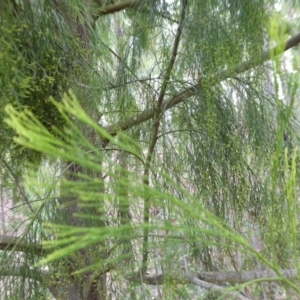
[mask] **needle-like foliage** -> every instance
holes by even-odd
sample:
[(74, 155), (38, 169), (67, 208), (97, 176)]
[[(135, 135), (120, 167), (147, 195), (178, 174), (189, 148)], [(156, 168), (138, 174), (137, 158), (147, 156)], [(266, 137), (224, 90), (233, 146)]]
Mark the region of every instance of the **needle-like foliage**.
[(276, 298), (278, 293), (294, 296), (300, 295), (299, 285), (292, 280), (298, 278), (298, 153), (298, 67), (292, 51), (287, 58), (282, 53), (298, 44), (300, 39), (287, 20), (275, 10), (278, 1), (225, 1), (173, 0), (121, 1), (47, 0), (41, 1), (8, 1), (0, 15), (0, 59), (3, 67), (0, 71), (1, 104), (0, 131), (3, 191), (15, 197), (15, 211), (24, 224), (14, 232), (20, 235), (18, 239), (10, 232), (0, 237), (1, 255), (0, 259), (1, 299), (114, 299), (247, 299)]

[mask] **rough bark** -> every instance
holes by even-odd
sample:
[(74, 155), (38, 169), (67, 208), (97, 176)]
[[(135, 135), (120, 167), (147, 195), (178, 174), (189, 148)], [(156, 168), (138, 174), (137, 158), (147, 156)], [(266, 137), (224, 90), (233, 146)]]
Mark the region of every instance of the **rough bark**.
[[(80, 250), (76, 255), (76, 259), (72, 259), (67, 271), (66, 277), (61, 279), (62, 291), (63, 297), (60, 299), (93, 300), (106, 300), (106, 273), (98, 274), (91, 272), (87, 272), (79, 276), (73, 277), (71, 273), (80, 269), (96, 263), (95, 259), (106, 258), (106, 254), (102, 252), (96, 255), (90, 248)], [(72, 7), (67, 5), (63, 0), (54, 0), (58, 10), (68, 21), (68, 25), (70, 29), (70, 33), (79, 39), (81, 47), (84, 49), (91, 47), (92, 42), (91, 37), (95, 19), (95, 4), (101, 7), (101, 1), (97, 1), (85, 0), (85, 15), (80, 18), (74, 18), (75, 14)], [(59, 200), (61, 204), (65, 209), (64, 213), (67, 225), (79, 227), (80, 226), (87, 227), (92, 225), (87, 224), (86, 220), (76, 217), (75, 214), (82, 213), (88, 213), (80, 208), (78, 204), (79, 200), (74, 194), (69, 196), (61, 196)], [(77, 174), (86, 174), (90, 171), (84, 169), (76, 163), (66, 162), (66, 172), (65, 176), (68, 181), (76, 182), (81, 180)], [(94, 143), (94, 136), (88, 127), (81, 128), (92, 144)], [(76, 81), (87, 85), (86, 78), (76, 78)], [(94, 210), (88, 212), (91, 216), (96, 214), (99, 218), (99, 211)], [(92, 174), (90, 175), (102, 179), (102, 173)], [(84, 59), (92, 66), (91, 56)], [(103, 186), (99, 186), (99, 193), (103, 192)], [(97, 223), (93, 225), (100, 227), (106, 225)], [(82, 106), (88, 111), (83, 102)], [(83, 65), (83, 69), (88, 68)]]
[(191, 278), (195, 277), (203, 281), (217, 284), (226, 283), (243, 283), (248, 282), (252, 280), (259, 279), (264, 279), (269, 280), (271, 279), (278, 280), (282, 277), (290, 280), (294, 279), (298, 279), (297, 269), (284, 269), (279, 271), (280, 277), (276, 272), (272, 270), (256, 271), (238, 271), (216, 272), (208, 272), (188, 273), (183, 273), (173, 274), (165, 276), (164, 274), (155, 275), (146, 275), (142, 278), (144, 283), (155, 285), (158, 284), (163, 284), (166, 277), (169, 279), (173, 280), (179, 284), (182, 283), (186, 283)]

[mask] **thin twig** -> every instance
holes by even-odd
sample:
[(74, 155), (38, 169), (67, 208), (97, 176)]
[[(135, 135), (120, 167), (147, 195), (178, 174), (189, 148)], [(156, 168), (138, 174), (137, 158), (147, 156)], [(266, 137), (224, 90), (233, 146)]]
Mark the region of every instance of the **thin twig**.
[(25, 202), (28, 206), (30, 210), (34, 215), (35, 213), (35, 211), (32, 206), (25, 192), (24, 188), (20, 185), (18, 177), (15, 175), (13, 171), (5, 160), (3, 159), (2, 161), (5, 167), (9, 172), (13, 178), (16, 185)]
[[(107, 47), (108, 49), (119, 61), (130, 73), (133, 77), (135, 77), (137, 82), (141, 83), (146, 84), (149, 90), (154, 90), (154, 92), (156, 92), (151, 85), (147, 83), (147, 80), (139, 79), (137, 75), (135, 73), (124, 61), (115, 51), (108, 46)], [(110, 90), (115, 88), (118, 86), (111, 85)], [(125, 85), (129, 83), (124, 83), (121, 85)]]

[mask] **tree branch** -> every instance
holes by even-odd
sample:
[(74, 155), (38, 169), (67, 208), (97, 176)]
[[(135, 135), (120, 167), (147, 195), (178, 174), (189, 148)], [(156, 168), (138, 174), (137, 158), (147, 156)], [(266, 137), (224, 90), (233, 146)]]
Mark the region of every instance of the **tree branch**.
[(18, 177), (10, 167), (8, 163), (3, 158), (2, 162), (5, 168), (6, 168), (13, 178), (14, 181), (17, 187), (25, 202), (29, 208), (32, 213), (35, 214), (35, 212), (30, 202), (22, 185), (20, 184), (19, 179)]
[[(154, 113), (154, 118), (152, 134), (149, 144), (145, 165), (143, 183), (145, 186), (149, 186), (150, 179), (149, 181), (151, 162), (153, 154), (157, 141), (158, 131), (160, 123), (160, 118), (164, 108), (162, 105), (170, 78), (172, 70), (173, 69), (178, 51), (180, 41), (186, 12), (187, 4), (187, 0), (182, 0), (182, 3), (180, 19), (175, 38), (171, 56), (168, 66), (165, 73), (162, 85), (157, 101), (156, 106)], [(149, 228), (148, 226), (149, 222), (150, 200), (150, 196), (145, 193), (144, 203), (143, 222), (146, 226), (144, 228), (143, 237), (142, 260), (142, 265), (143, 271), (146, 271), (147, 266), (148, 254), (148, 247)]]
[(27, 266), (21, 266), (17, 268), (8, 268), (6, 265), (4, 269), (3, 267), (0, 273), (1, 277), (5, 276), (20, 277), (21, 277), (34, 280), (42, 283), (49, 282), (50, 277), (47, 273), (43, 272), (41, 272), (38, 270), (34, 270)]
[[(231, 283), (245, 283), (257, 279), (264, 279), (268, 280), (272, 279), (276, 280), (280, 280), (280, 278), (276, 272), (272, 270), (265, 270), (263, 271), (238, 271), (216, 272), (211, 272), (185, 273), (184, 272), (176, 274), (166, 275), (162, 274), (154, 275), (145, 275), (142, 277), (143, 283), (151, 285), (160, 285), (164, 284), (165, 277), (166, 278), (179, 284), (184, 284), (190, 282), (190, 279), (194, 277), (202, 281), (216, 284)], [(289, 280), (298, 279), (298, 273), (297, 269), (284, 269), (279, 271), (282, 277)], [(136, 280), (141, 280), (140, 273), (136, 278)]]
[[(232, 283), (244, 283), (255, 279), (268, 278), (280, 278), (276, 272), (272, 270), (266, 270), (262, 271), (243, 271), (237, 272), (233, 271), (223, 272), (205, 272), (197, 273), (197, 278), (208, 282), (221, 283), (227, 282)], [(287, 279), (294, 279), (298, 278), (298, 274), (297, 269), (285, 269), (279, 271), (282, 276)]]
[(214, 284), (203, 281), (192, 275), (187, 275), (189, 282), (190, 283), (196, 286), (198, 286), (204, 289), (214, 291), (220, 294), (225, 294), (231, 297), (230, 298), (230, 299), (247, 300), (249, 300), (249, 298), (245, 296), (240, 293), (236, 292), (232, 292), (228, 293), (228, 291), (224, 288)]
[[(172, 282), (172, 284), (192, 284), (200, 287), (204, 289), (214, 291), (220, 294), (226, 294), (231, 297), (229, 299), (249, 300), (248, 298), (237, 292), (228, 292), (226, 288), (218, 286), (218, 285), (204, 281), (199, 279), (196, 274), (190, 273), (185, 274), (178, 274), (169, 276), (165, 276), (161, 274), (156, 276), (146, 275), (142, 277), (142, 282), (151, 285), (160, 285), (164, 284), (165, 279)], [(127, 280), (133, 281), (140, 282), (141, 277), (137, 276)]]
[[(221, 72), (215, 75), (208, 79), (208, 82), (213, 85), (218, 83), (226, 79), (230, 78), (234, 75), (235, 76), (251, 69), (271, 59), (271, 53), (276, 56), (277, 56), (290, 49), (296, 46), (300, 43), (300, 33), (299, 33), (287, 41), (284, 48), (278, 46), (269, 51), (264, 52), (260, 59), (254, 61), (250, 61), (243, 63), (236, 67), (230, 70)], [(155, 109), (151, 108), (143, 111), (143, 112), (138, 114), (123, 121), (121, 121), (116, 124), (109, 125), (104, 128), (107, 132), (113, 136), (117, 135), (119, 131), (123, 131), (129, 129), (150, 119), (154, 117)], [(173, 107), (194, 95), (196, 95), (197, 91), (202, 87), (202, 79), (199, 82), (186, 89), (182, 91), (176, 95), (164, 100), (162, 103), (162, 107), (167, 110)]]
[(43, 246), (36, 244), (29, 244), (28, 242), (24, 241), (22, 237), (18, 237), (6, 235), (0, 235), (0, 250), (5, 250), (9, 251), (14, 250), (12, 251), (26, 252), (35, 251), (33, 252), (37, 255), (43, 255), (47, 252), (41, 247)]
[[(256, 271), (224, 272), (211, 272), (189, 273), (182, 272), (180, 273), (164, 275), (165, 274), (151, 275), (145, 275), (137, 274), (131, 277), (127, 278), (127, 280), (135, 282), (139, 282), (142, 280), (143, 283), (151, 285), (163, 285), (166, 280), (170, 281), (174, 284), (192, 284), (198, 286), (207, 290), (212, 290), (221, 294), (227, 293), (226, 288), (221, 287), (216, 284), (229, 283), (236, 284), (246, 283), (256, 279), (260, 279), (263, 281), (268, 281), (272, 280), (280, 281), (281, 277), (273, 270), (267, 270), (263, 271)], [(280, 275), (286, 279), (291, 280), (298, 279), (298, 273), (297, 269), (285, 269), (283, 270), (279, 270)], [(237, 292), (232, 292), (229, 294), (232, 298), (237, 299), (246, 300), (248, 298)]]
[(143, 1), (141, 0), (130, 0), (126, 1), (120, 2), (113, 4), (108, 5), (101, 7), (99, 7), (99, 5), (96, 0), (94, 2), (99, 8), (95, 18), (97, 19), (98, 17), (109, 14), (115, 13), (128, 8), (132, 8), (137, 6), (143, 3)]

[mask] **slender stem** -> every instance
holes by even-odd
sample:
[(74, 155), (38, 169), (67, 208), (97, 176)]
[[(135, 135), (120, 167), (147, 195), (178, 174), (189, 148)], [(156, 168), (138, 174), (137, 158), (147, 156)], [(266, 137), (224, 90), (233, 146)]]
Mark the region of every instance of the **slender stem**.
[(5, 167), (9, 172), (13, 178), (16, 185), (25, 202), (29, 208), (32, 213), (35, 214), (35, 212), (28, 198), (24, 189), (21, 185), (19, 181), (18, 177), (13, 171), (5, 160), (3, 159), (2, 161)]
[(147, 268), (148, 254), (149, 226), (150, 197), (148, 193), (148, 188), (150, 184), (150, 171), (153, 154), (157, 140), (158, 132), (160, 121), (161, 114), (163, 113), (164, 108), (162, 104), (174, 65), (178, 51), (186, 10), (187, 4), (187, 0), (182, 0), (182, 3), (180, 20), (174, 42), (171, 58), (167, 69), (164, 78), (155, 109), (153, 126), (152, 135), (149, 145), (146, 159), (144, 172), (143, 183), (145, 187), (144, 202), (144, 220), (143, 218), (144, 225), (143, 238), (142, 261), (142, 272), (144, 273)]

